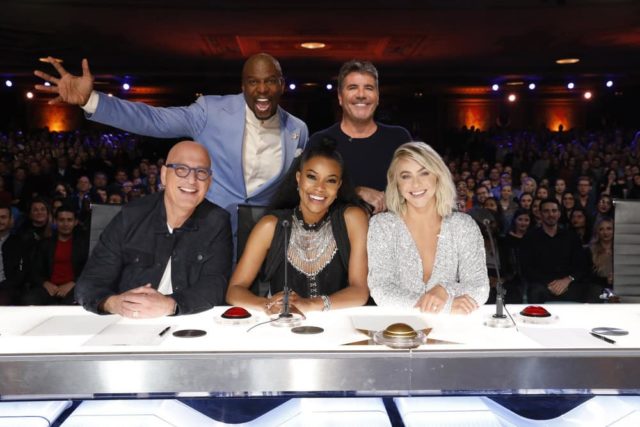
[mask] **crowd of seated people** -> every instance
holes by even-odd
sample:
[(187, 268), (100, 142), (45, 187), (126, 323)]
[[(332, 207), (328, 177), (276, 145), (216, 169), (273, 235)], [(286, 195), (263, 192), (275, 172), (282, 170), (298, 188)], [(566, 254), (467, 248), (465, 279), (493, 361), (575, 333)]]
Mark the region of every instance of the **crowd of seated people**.
[[(469, 213), (475, 218), (490, 218), (488, 230), (482, 221), (479, 225), (484, 235), (494, 233), (498, 245), (497, 258), (489, 246), (485, 246), (491, 284), (496, 282), (495, 269), (500, 268), (510, 302), (543, 302), (553, 298), (597, 302), (601, 288), (611, 287), (613, 198), (640, 199), (640, 136), (620, 130), (592, 132), (512, 131), (481, 131), (464, 129), (451, 135), (445, 150), (439, 150), (455, 184), (456, 210)], [(146, 156), (141, 149), (143, 142), (139, 137), (123, 132), (104, 134), (88, 131), (61, 133), (40, 130), (30, 133), (12, 132), (0, 133), (0, 239), (3, 267), (0, 277), (0, 304), (53, 303), (70, 302), (63, 282), (50, 286), (52, 276), (70, 278), (76, 275), (75, 266), (69, 267), (69, 249), (60, 242), (60, 222), (73, 212), (73, 248), (85, 248), (88, 235), (92, 203), (124, 204), (132, 200), (162, 190), (158, 173), (165, 160), (159, 155)], [(556, 229), (576, 237), (580, 249), (575, 266), (580, 272), (555, 278), (545, 292), (533, 292), (537, 278), (531, 276), (530, 256), (522, 256), (533, 249), (528, 243), (534, 230), (549, 230), (556, 208), (558, 216)], [(545, 249), (545, 237), (540, 235), (534, 248)], [(564, 295), (579, 284), (579, 291)], [(64, 255), (66, 264), (61, 267), (59, 263)], [(440, 297), (440, 305), (448, 301)]]
[[(502, 280), (507, 290), (507, 302), (543, 302), (556, 299), (578, 301), (599, 302), (603, 288), (612, 288), (612, 231), (614, 212), (613, 199), (639, 199), (640, 167), (640, 133), (635, 134), (618, 130), (595, 132), (553, 132), (546, 130), (534, 132), (485, 132), (464, 129), (455, 136), (460, 141), (467, 141), (469, 151), (460, 154), (455, 149), (447, 160), (453, 174), (460, 200), (458, 208), (478, 218), (487, 218), (477, 214), (479, 210), (491, 212), (492, 224), (499, 224), (495, 231), (501, 263)], [(575, 274), (569, 274), (569, 265), (562, 266), (559, 259), (549, 259), (550, 266), (532, 265), (541, 261), (540, 255), (553, 253), (552, 240), (548, 234), (536, 240), (534, 230), (549, 229), (548, 223), (555, 221), (542, 207), (551, 198), (559, 203), (557, 229), (562, 234), (566, 229), (582, 248), (578, 258), (564, 261), (570, 265), (574, 261)], [(560, 293), (536, 292), (539, 273), (543, 268), (556, 269), (554, 275), (564, 274)], [(495, 267), (495, 261), (488, 252), (487, 259), (490, 276)], [(474, 150), (485, 157), (479, 160), (473, 157)], [(597, 229), (606, 235), (604, 243)], [(495, 297), (495, 291), (491, 290), (490, 303)], [(550, 275), (547, 284), (554, 282)], [(567, 293), (575, 287), (577, 292)], [(529, 253), (523, 252), (529, 245)]]
[(73, 287), (88, 256), (88, 235), (92, 203), (123, 204), (136, 198), (159, 191), (161, 187), (158, 176), (164, 158), (150, 158), (143, 154), (144, 142), (138, 137), (122, 132), (104, 134), (95, 132), (81, 131), (62, 133), (40, 130), (31, 132), (14, 132), (0, 133), (0, 219), (0, 251), (3, 263), (0, 276), (0, 304), (73, 304)]

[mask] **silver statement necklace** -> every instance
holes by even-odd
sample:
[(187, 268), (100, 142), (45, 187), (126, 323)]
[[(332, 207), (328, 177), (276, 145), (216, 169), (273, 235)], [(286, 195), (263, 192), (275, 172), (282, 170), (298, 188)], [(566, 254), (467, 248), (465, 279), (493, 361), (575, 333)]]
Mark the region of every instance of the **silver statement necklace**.
[(289, 263), (298, 271), (307, 277), (310, 298), (318, 297), (319, 295), (316, 277), (331, 261), (337, 252), (337, 246), (332, 232), (331, 223), (329, 216), (312, 226), (305, 225), (304, 221), (295, 212), (292, 216), (292, 231), (287, 256)]

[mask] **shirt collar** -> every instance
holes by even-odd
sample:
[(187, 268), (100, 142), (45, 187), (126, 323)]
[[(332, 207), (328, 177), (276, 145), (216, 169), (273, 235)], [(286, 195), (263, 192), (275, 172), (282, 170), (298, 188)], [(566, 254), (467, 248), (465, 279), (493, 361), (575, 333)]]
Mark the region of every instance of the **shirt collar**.
[(253, 127), (260, 129), (280, 129), (280, 120), (278, 112), (268, 119), (264, 120), (258, 119), (245, 102), (245, 110), (246, 124)]

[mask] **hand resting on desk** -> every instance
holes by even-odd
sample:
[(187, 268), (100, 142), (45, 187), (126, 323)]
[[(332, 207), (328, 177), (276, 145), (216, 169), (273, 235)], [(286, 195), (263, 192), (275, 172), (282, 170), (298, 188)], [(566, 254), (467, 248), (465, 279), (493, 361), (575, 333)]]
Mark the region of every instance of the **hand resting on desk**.
[(176, 304), (174, 299), (168, 296), (162, 294), (152, 287), (150, 283), (107, 298), (102, 305), (102, 310), (109, 313), (118, 314), (124, 317), (135, 318), (152, 318), (175, 314)]

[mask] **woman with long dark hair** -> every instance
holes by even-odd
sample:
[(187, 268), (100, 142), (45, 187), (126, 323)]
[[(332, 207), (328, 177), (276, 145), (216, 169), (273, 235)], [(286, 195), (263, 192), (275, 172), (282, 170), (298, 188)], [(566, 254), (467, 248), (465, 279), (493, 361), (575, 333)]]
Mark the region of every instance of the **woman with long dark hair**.
[[(346, 176), (342, 157), (335, 149), (335, 141), (327, 140), (311, 148), (295, 161), (270, 207), (269, 213), (256, 224), (250, 235), (243, 253), (230, 280), (226, 298), (229, 303), (255, 309), (262, 309), (269, 313), (277, 313), (282, 299), (283, 282), (286, 268), (289, 285), (292, 291), (291, 302), (300, 311), (323, 310), (362, 305), (366, 303), (368, 296), (366, 239), (368, 227), (368, 217)], [(262, 280), (270, 282), (270, 296), (262, 297), (252, 293), (249, 288), (262, 270)], [(284, 257), (284, 221), (291, 225), (285, 264)]]

